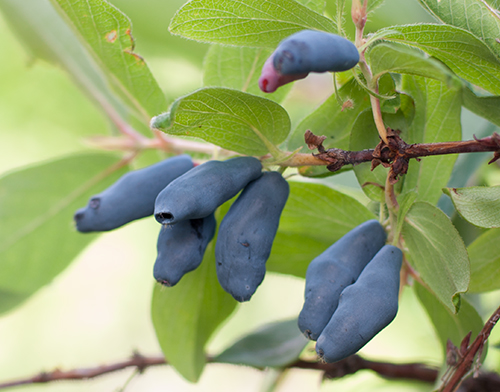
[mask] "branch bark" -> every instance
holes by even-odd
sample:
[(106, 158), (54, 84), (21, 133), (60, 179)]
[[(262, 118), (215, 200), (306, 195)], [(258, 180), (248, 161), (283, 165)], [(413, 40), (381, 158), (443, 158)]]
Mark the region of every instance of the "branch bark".
[[(370, 369), (385, 377), (396, 379), (412, 379), (430, 383), (434, 382), (438, 374), (438, 369), (430, 367), (424, 364), (417, 363), (407, 364), (395, 364), (384, 362), (367, 361), (356, 354), (341, 361), (329, 364), (315, 361), (298, 360), (288, 366), (289, 368), (312, 369), (322, 371), (326, 378), (338, 378), (346, 375), (355, 373), (360, 370)], [(35, 376), (3, 383), (0, 383), (0, 389), (5, 389), (23, 385), (38, 384), (43, 384), (56, 381), (69, 380), (86, 380), (94, 378), (131, 367), (136, 369), (141, 373), (145, 371), (149, 367), (168, 364), (163, 356), (157, 356), (147, 357), (135, 352), (130, 359), (112, 364), (99, 366), (88, 368), (82, 368), (65, 371), (58, 369), (48, 372), (43, 372)], [(208, 357), (206, 362), (215, 362), (212, 357)]]
[[(390, 179), (392, 183), (397, 182), (398, 176), (407, 173), (409, 160), (428, 156), (463, 153), (482, 152), (495, 152), (489, 163), (493, 163), (500, 158), (500, 135), (496, 133), (489, 137), (465, 141), (419, 144), (408, 144), (395, 132), (390, 129), (387, 136), (388, 144), (381, 141), (375, 149), (371, 149), (359, 151), (348, 151), (336, 148), (325, 149), (322, 144), (326, 137), (317, 136), (308, 130), (305, 134), (305, 141), (310, 149), (317, 149), (318, 153), (313, 155), (314, 159), (310, 159), (309, 165), (319, 165), (320, 160), (331, 171), (338, 171), (344, 166), (350, 164), (354, 165), (365, 162), (372, 162), (372, 169), (381, 164), (385, 167), (390, 167)], [(281, 165), (300, 166), (294, 162), (294, 157)], [(299, 158), (304, 161), (303, 157)]]

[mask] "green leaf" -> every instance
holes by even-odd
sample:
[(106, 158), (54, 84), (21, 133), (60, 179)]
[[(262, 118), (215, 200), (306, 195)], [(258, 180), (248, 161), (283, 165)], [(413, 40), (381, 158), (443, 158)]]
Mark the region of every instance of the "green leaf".
[(444, 188), (443, 192), (451, 198), (456, 209), (463, 218), (469, 222), (477, 226), (487, 228), (500, 228), (500, 186), (486, 187), (479, 187), (453, 188)]
[(470, 277), (470, 267), (466, 248), (459, 234), (447, 216), (438, 208), (423, 202), (415, 202), (406, 216), (402, 233), (410, 254), (410, 261), (419, 273), (421, 278), (430, 288), (441, 302), (454, 313), (458, 312), (455, 302), (459, 294), (467, 291)]
[(320, 14), (323, 14), (325, 8), (326, 2), (325, 0), (296, 0), (301, 4)]
[(482, 40), (500, 57), (500, 46), (497, 40), (500, 36), (500, 16), (497, 11), (487, 4), (484, 0), (419, 0), (422, 5), (433, 15), (442, 22), (462, 28), (469, 31)]
[(335, 23), (326, 17), (293, 0), (272, 0), (264, 1), (242, 0), (224, 0), (220, 1), (208, 0), (193, 0), (186, 3), (176, 14), (172, 20), (169, 29), (172, 34), (181, 35), (187, 38), (204, 42), (243, 46), (275, 48), (281, 40), (294, 33), (306, 29), (315, 29), (335, 33), (337, 29)]
[[(385, 198), (384, 191), (388, 170), (381, 165), (377, 166), (372, 172), (371, 167), (371, 162), (366, 162), (354, 166), (354, 171), (359, 183), (362, 187), (365, 194), (371, 199), (378, 202), (384, 202)], [(372, 111), (368, 109), (360, 114), (353, 125), (350, 137), (350, 150), (357, 151), (375, 148), (380, 141), (375, 123), (374, 122)]]
[(471, 267), (471, 278), (469, 292), (474, 293), (480, 293), (500, 289), (500, 229), (491, 229), (478, 237), (473, 243), (469, 245), (468, 250)]
[(171, 107), (169, 112), (153, 118), (151, 123), (154, 128), (162, 129), (169, 134), (197, 137), (233, 151), (249, 155), (264, 155), (270, 152), (274, 155), (279, 153), (276, 146), (284, 141), (290, 130), (290, 120), (286, 111), (278, 104), (270, 100), (235, 90), (211, 87), (213, 88), (203, 88), (176, 100)]
[(289, 92), (292, 85), (284, 86), (273, 93), (265, 93), (261, 91), (258, 85), (258, 81), (263, 66), (268, 57), (272, 54), (272, 50), (261, 48), (237, 47), (226, 46), (214, 44), (210, 48), (205, 58), (204, 65), (204, 72), (203, 81), (205, 86), (215, 86), (226, 87), (239, 90), (250, 93), (254, 95), (262, 96), (277, 102), (281, 102)]
[[(156, 284), (154, 288), (152, 303), (152, 319), (158, 340), (167, 361), (187, 380), (193, 382), (198, 381), (206, 362), (206, 357), (204, 349), (208, 340), (217, 328), (233, 311), (237, 303), (234, 299), (221, 288), (218, 282), (215, 267), (215, 244), (216, 238), (214, 238), (207, 248), (202, 264), (195, 270), (185, 275), (175, 287), (166, 287)], [(217, 220), (223, 219), (218, 216)]]
[(0, 178), (0, 291), (3, 295), (0, 299), (0, 309), (7, 310), (10, 305), (17, 303), (48, 283), (68, 266), (73, 259), (95, 238), (96, 234), (80, 234), (73, 227), (72, 218), (75, 211), (86, 204), (89, 198), (114, 182), (125, 170), (118, 170), (118, 160), (115, 156), (107, 154), (88, 154), (65, 158), (12, 172)]
[(378, 80), (383, 75), (390, 72), (422, 76), (439, 80), (451, 86), (452, 84), (459, 85), (460, 83), (453, 73), (451, 72), (440, 62), (417, 49), (400, 44), (392, 43), (382, 42), (373, 46), (368, 53), (372, 70), (374, 80)]
[[(461, 90), (450, 89), (444, 84), (435, 80), (418, 77), (403, 76), (403, 90), (414, 98), (415, 106), (415, 116), (405, 140), (408, 143), (431, 143), (461, 140), (461, 125), (460, 121), (461, 105)], [(442, 155), (440, 156), (423, 157), (421, 161), (411, 160), (408, 173), (404, 180), (404, 190), (417, 189), (419, 201), (425, 201), (436, 205), (442, 193), (441, 189), (445, 187), (451, 175), (457, 155)]]
[(339, 103), (335, 94), (331, 95), (321, 106), (299, 123), (291, 134), (288, 143), (288, 148), (292, 151), (300, 147), (306, 146), (304, 139), (304, 134), (306, 130), (311, 130), (315, 135), (326, 135), (325, 148), (335, 148), (348, 149), (351, 129), (358, 115), (370, 105), (368, 96), (359, 86), (356, 81), (352, 79), (339, 89), (339, 96), (342, 102), (349, 101), (353, 106), (344, 108)]
[(405, 222), (405, 218), (407, 214), (416, 200), (418, 196), (417, 192), (413, 190), (400, 194), (397, 198), (398, 203), (399, 207), (397, 214), (397, 222), (396, 231), (394, 235), (394, 239), (398, 239), (403, 228), (404, 222)]
[(304, 277), (309, 262), (325, 250), (349, 231), (365, 221), (377, 218), (369, 210), (353, 198), (321, 184), (296, 182), (290, 181), (290, 195), (282, 214), (279, 227), (267, 265), (267, 270), (287, 274)]
[(214, 358), (214, 362), (238, 364), (251, 366), (259, 368), (270, 367), (284, 367), (297, 359), (309, 341), (301, 332), (297, 325), (297, 318), (268, 324), (243, 337)]
[(163, 111), (166, 107), (166, 101), (163, 93), (156, 82), (144, 60), (134, 52), (135, 43), (132, 34), (132, 27), (129, 18), (108, 2), (103, 0), (88, 0), (83, 2), (76, 0), (51, 0), (62, 14), (70, 23), (104, 71), (108, 81), (125, 102), (139, 113), (146, 123), (150, 117)]
[[(16, 0), (2, 0), (0, 4), (0, 9), (10, 23), (13, 30), (33, 55), (54, 63), (66, 70), (78, 84), (82, 88), (101, 106), (109, 106), (124, 117), (127, 113), (127, 109), (124, 104), (111, 89), (102, 70), (96, 62), (92, 59), (87, 50), (79, 40), (73, 31), (53, 7), (49, 0), (24, 0), (20, 2)], [(145, 131), (149, 131), (145, 126)]]
[(424, 24), (416, 25), (392, 26), (387, 33), (384, 40), (398, 42), (404, 44), (414, 46), (435, 57), (444, 63), (457, 75), (475, 85), (479, 86), (493, 94), (500, 95), (500, 61), (482, 41), (466, 30), (448, 25)]
[(446, 358), (446, 351), (448, 338), (458, 348), (464, 337), (471, 331), (471, 343), (479, 333), (483, 326), (483, 322), (480, 316), (474, 307), (462, 297), (461, 300), (460, 310), (455, 314), (451, 313), (449, 309), (442, 304), (434, 295), (419, 284), (415, 283), (415, 291), (419, 300), (426, 311), (433, 325), (442, 347), (443, 354)]
[(479, 97), (467, 87), (464, 87), (462, 97), (463, 101), (463, 105), (469, 110), (478, 115), (486, 119), (496, 125), (500, 127), (500, 96)]

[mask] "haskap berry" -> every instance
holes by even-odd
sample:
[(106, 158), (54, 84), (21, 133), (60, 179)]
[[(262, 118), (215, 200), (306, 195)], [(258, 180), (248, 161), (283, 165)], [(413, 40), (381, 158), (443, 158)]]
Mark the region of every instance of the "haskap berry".
[(145, 168), (127, 173), (111, 186), (99, 194), (92, 197), (87, 206), (76, 211), (74, 218), (77, 230), (81, 232), (110, 231), (127, 223), (153, 214), (155, 200), (157, 196), (170, 182), (192, 169), (193, 163), (190, 155), (181, 155), (160, 162)]
[(337, 309), (317, 340), (316, 350), (321, 359), (327, 362), (335, 362), (354, 354), (390, 323), (395, 318), (398, 308), (398, 300), (400, 281), (400, 270), (402, 263), (402, 253), (400, 249), (390, 245), (386, 245), (379, 251), (363, 270), (356, 281), (342, 291)]
[(358, 226), (345, 235), (309, 264), (306, 275), (305, 300), (302, 311), (300, 313), (298, 323), (300, 330), (309, 338), (316, 341), (336, 310), (339, 300), (342, 291), (357, 280), (361, 272), (374, 256), (385, 245), (386, 235), (384, 229), (377, 220), (369, 220)]
[(207, 246), (214, 236), (216, 229), (216, 221), (213, 213), (204, 218), (187, 220), (179, 222), (173, 225), (163, 225), (160, 232), (157, 243), (157, 258), (154, 265), (153, 274), (154, 278), (160, 283), (167, 286), (174, 286), (187, 273), (197, 268), (201, 264)]
[(251, 157), (238, 157), (224, 161), (210, 161), (196, 167), (173, 181), (159, 193), (156, 199), (154, 212), (156, 220), (163, 224), (173, 224), (184, 220), (204, 218), (214, 212), (216, 208), (233, 197), (239, 192), (251, 181), (262, 175), (262, 165), (258, 159)]
[(283, 40), (264, 64), (259, 82), (260, 89), (265, 92), (274, 92), (277, 88), (290, 82), (304, 78), (311, 72), (341, 72), (353, 68), (359, 61), (359, 52), (355, 45), (350, 41), (340, 36), (326, 32), (311, 30), (303, 30), (292, 35)]
[(263, 280), (265, 275), (266, 269), (265, 265), (270, 255), (273, 242), (278, 228), (280, 217), (289, 194), (289, 185), (279, 172), (267, 172), (247, 185), (222, 220), (219, 230), (215, 251), (217, 275), (222, 288), (232, 295), (236, 300), (241, 302), (249, 300)]

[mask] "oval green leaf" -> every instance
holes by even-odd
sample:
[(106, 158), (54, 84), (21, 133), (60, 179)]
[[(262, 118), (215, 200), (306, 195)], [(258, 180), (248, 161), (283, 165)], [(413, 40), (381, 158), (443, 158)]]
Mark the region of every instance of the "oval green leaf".
[(330, 19), (293, 0), (270, 0), (264, 1), (242, 0), (193, 0), (186, 3), (176, 14), (172, 20), (169, 29), (173, 35), (181, 35), (187, 38), (204, 42), (242, 46), (275, 48), (281, 40), (294, 33), (306, 29), (315, 29), (335, 33), (337, 28), (334, 22)]
[(417, 24), (419, 25), (391, 26), (384, 39), (388, 41), (392, 41), (414, 46), (435, 57), (444, 63), (458, 76), (496, 95), (500, 95), (500, 61), (482, 41), (471, 33), (461, 28), (448, 25), (428, 24)]
[(297, 325), (297, 318), (294, 319), (270, 323), (243, 337), (214, 358), (214, 362), (238, 364), (251, 366), (259, 368), (272, 367), (283, 367), (295, 361), (299, 356), (309, 341), (301, 332)]
[(115, 156), (107, 154), (88, 154), (65, 158), (18, 170), (7, 174), (0, 178), (0, 311), (5, 310), (26, 298), (43, 286), (51, 282), (53, 278), (63, 271), (71, 262), (96, 236), (95, 234), (80, 234), (73, 228), (73, 214), (79, 208), (87, 204), (89, 198), (113, 183), (126, 169), (120, 169), (119, 159)]
[(500, 186), (486, 187), (479, 187), (453, 188), (444, 188), (443, 192), (451, 198), (456, 209), (463, 218), (469, 222), (477, 226), (487, 228), (500, 228)]
[(150, 71), (143, 58), (134, 52), (135, 44), (132, 35), (132, 27), (130, 19), (114, 6), (106, 1), (100, 0), (87, 0), (83, 2), (76, 0), (52, 0), (60, 12), (64, 16), (105, 72), (109, 83), (127, 104), (136, 110), (142, 117), (146, 123), (150, 117), (163, 111), (166, 107), (166, 101), (164, 95)]
[(498, 42), (500, 35), (500, 16), (496, 10), (484, 0), (419, 0), (429, 12), (442, 22), (468, 30), (483, 41), (500, 57), (500, 46)]
[[(218, 282), (215, 266), (215, 237), (207, 247), (202, 264), (195, 270), (185, 275), (175, 287), (166, 287), (156, 284), (154, 288), (152, 303), (152, 319), (158, 341), (167, 361), (188, 381), (197, 382), (202, 372), (206, 362), (206, 355), (204, 350), (207, 342), (217, 328), (232, 312), (236, 306), (237, 302), (221, 288)], [(217, 216), (218, 222), (223, 218)]]
[(163, 130), (167, 133), (174, 135), (197, 137), (217, 145), (223, 148), (248, 155), (264, 155), (270, 152), (275, 156), (280, 156), (277, 146), (285, 140), (290, 130), (290, 119), (285, 109), (278, 104), (270, 100), (239, 91), (225, 88), (208, 87), (198, 90), (175, 101), (171, 107), (169, 112), (153, 118), (150, 126)]
[(365, 221), (377, 218), (367, 208), (351, 197), (321, 184), (290, 181), (290, 195), (282, 214), (278, 231), (273, 244), (271, 255), (267, 263), (267, 269), (270, 271), (304, 277), (308, 265), (312, 260), (349, 231)]
[(460, 310), (455, 315), (437, 299), (434, 295), (419, 284), (417, 282), (414, 287), (418, 298), (428, 315), (433, 325), (442, 347), (443, 354), (446, 358), (447, 346), (448, 339), (457, 347), (460, 347), (460, 344), (465, 336), (472, 331), (471, 343), (481, 330), (483, 326), (483, 322), (480, 316), (476, 310), (468, 301), (463, 298), (460, 301)]
[(500, 229), (491, 229), (477, 238), (474, 242), (469, 245), (468, 250), (471, 267), (471, 279), (469, 291), (475, 293), (485, 292), (500, 289)]
[(455, 303), (460, 293), (466, 292), (468, 288), (470, 279), (470, 266), (467, 251), (462, 239), (448, 217), (439, 209), (428, 203), (422, 202), (415, 202), (407, 214), (403, 226), (402, 234), (410, 254), (410, 261), (419, 274), (421, 278), (430, 288), (441, 302), (455, 314), (458, 310)]

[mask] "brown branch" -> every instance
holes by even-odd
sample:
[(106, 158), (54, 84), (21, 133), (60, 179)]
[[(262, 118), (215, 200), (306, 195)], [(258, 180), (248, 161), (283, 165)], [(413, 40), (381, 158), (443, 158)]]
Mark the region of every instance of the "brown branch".
[[(409, 379), (432, 383), (437, 378), (438, 370), (419, 363), (407, 364), (395, 364), (383, 362), (368, 361), (355, 354), (343, 360), (335, 363), (328, 364), (323, 362), (298, 360), (287, 367), (291, 368), (312, 369), (322, 371), (327, 378), (338, 378), (350, 374), (355, 373), (360, 370), (370, 369), (385, 377), (396, 379)], [(113, 364), (87, 368), (75, 369), (64, 371), (57, 369), (50, 372), (45, 372), (29, 378), (12, 381), (4, 383), (0, 383), (0, 389), (4, 389), (17, 386), (32, 384), (41, 384), (64, 380), (86, 380), (125, 369), (131, 367), (135, 368), (141, 373), (148, 367), (167, 364), (163, 356), (147, 357), (135, 353), (131, 359)], [(208, 357), (206, 362), (215, 362), (213, 357)]]
[(64, 371), (57, 369), (50, 372), (43, 372), (30, 378), (22, 379), (4, 383), (0, 383), (0, 389), (4, 389), (17, 386), (32, 384), (40, 384), (64, 380), (86, 380), (131, 367), (135, 367), (139, 372), (143, 372), (147, 368), (152, 366), (163, 365), (166, 363), (163, 356), (153, 357), (146, 357), (134, 352), (133, 357), (128, 360), (109, 365), (105, 365), (89, 368), (83, 368)]
[(290, 367), (306, 369), (314, 369), (323, 371), (326, 378), (340, 378), (361, 370), (371, 370), (384, 377), (395, 379), (401, 379), (416, 380), (430, 383), (434, 383), (438, 376), (438, 369), (419, 363), (395, 364), (393, 363), (369, 361), (357, 355), (353, 355), (340, 361), (333, 363), (311, 362), (299, 360), (288, 366)]
[(462, 382), (470, 373), (475, 362), (478, 368), (480, 364), (479, 361), (485, 344), (493, 328), (500, 318), (500, 306), (492, 315), (486, 323), (472, 344), (469, 347), (470, 333), (463, 339), (460, 349), (454, 348), (455, 362), (450, 369), (450, 374), (439, 390), (441, 392), (453, 392), (459, 387)]
[(494, 156), (489, 163), (493, 163), (500, 158), (500, 135), (496, 133), (489, 137), (474, 140), (436, 143), (408, 144), (403, 140), (399, 136), (395, 131), (389, 130), (388, 135), (388, 143), (380, 142), (378, 146), (374, 149), (358, 151), (348, 151), (336, 148), (326, 149), (323, 146), (324, 137), (318, 137), (308, 130), (305, 134), (305, 139), (306, 143), (310, 149), (318, 149), (318, 154), (313, 154), (314, 157), (324, 161), (329, 171), (336, 171), (349, 164), (355, 165), (364, 162), (372, 162), (372, 169), (381, 164), (385, 167), (391, 167), (390, 176), (392, 184), (397, 181), (398, 176), (407, 172), (410, 159), (419, 159), (420, 157), (461, 153), (484, 152), (494, 152)]

